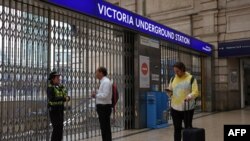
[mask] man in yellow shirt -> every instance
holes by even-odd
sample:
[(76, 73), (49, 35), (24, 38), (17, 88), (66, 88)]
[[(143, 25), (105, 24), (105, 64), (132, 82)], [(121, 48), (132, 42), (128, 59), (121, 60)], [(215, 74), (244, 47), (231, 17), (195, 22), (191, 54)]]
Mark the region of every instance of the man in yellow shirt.
[(181, 62), (177, 62), (174, 66), (175, 77), (171, 78), (169, 85), (168, 92), (169, 93), (171, 93), (171, 113), (173, 121), (174, 127), (174, 141), (181, 141), (182, 121), (184, 121), (185, 128), (192, 127), (192, 120), (194, 112), (195, 104), (195, 98), (199, 96), (197, 81), (190, 73), (186, 72), (186, 68), (184, 64)]

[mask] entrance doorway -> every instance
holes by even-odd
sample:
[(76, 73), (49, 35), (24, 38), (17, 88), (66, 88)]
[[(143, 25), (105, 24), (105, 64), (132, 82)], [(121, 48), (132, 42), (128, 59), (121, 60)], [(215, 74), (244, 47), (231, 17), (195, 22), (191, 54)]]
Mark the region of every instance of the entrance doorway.
[(241, 108), (243, 108), (247, 106), (250, 106), (250, 60), (249, 58), (245, 58), (240, 60), (241, 64)]
[(116, 108), (115, 121), (112, 125), (112, 131), (115, 132), (133, 128), (134, 104), (134, 33), (130, 32), (125, 29), (109, 23), (51, 5), (46, 4), (36, 0), (32, 1), (28, 0), (17, 1), (13, 0), (0, 0), (0, 23), (1, 27), (0, 32), (0, 115), (0, 141), (19, 140), (49, 140), (51, 133), (51, 125), (48, 118), (46, 89), (48, 84), (47, 77), (52, 70), (57, 70), (61, 75), (62, 83), (66, 86), (68, 95), (71, 97), (71, 101), (66, 104), (64, 123), (64, 140), (69, 141), (74, 141), (94, 137), (100, 135), (99, 123), (95, 108), (95, 100), (89, 98), (92, 92), (97, 89), (100, 83), (95, 77), (95, 72), (98, 67), (103, 66), (108, 69), (108, 76), (112, 81), (116, 83), (120, 96)]

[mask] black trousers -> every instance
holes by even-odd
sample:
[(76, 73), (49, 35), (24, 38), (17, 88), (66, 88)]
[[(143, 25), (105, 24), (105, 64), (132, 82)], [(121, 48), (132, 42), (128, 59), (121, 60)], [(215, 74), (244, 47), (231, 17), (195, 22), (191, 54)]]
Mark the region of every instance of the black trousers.
[(174, 129), (174, 141), (181, 141), (182, 135), (182, 129), (183, 129), (182, 125), (182, 121), (184, 121), (184, 124), (185, 128), (192, 128), (192, 122), (193, 118), (194, 110), (183, 111), (179, 111), (175, 110), (172, 108), (171, 109), (171, 113), (173, 121)]
[(53, 130), (51, 138), (51, 141), (62, 141), (63, 137), (63, 127), (64, 115), (64, 111), (62, 110), (49, 110), (50, 119), (52, 124)]
[(102, 137), (102, 141), (112, 141), (111, 127), (110, 122), (110, 118), (112, 110), (111, 105), (109, 104), (105, 105), (99, 104), (97, 104), (97, 111), (99, 119), (100, 126), (101, 130)]

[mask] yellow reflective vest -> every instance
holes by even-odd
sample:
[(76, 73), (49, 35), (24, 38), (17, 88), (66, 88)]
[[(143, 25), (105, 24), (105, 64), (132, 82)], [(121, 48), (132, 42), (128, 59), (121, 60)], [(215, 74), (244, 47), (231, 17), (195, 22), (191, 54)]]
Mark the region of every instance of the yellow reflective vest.
[(60, 109), (64, 107), (64, 103), (66, 100), (67, 92), (64, 86), (62, 85), (55, 85), (49, 84), (47, 90), (48, 103), (48, 107), (56, 108)]

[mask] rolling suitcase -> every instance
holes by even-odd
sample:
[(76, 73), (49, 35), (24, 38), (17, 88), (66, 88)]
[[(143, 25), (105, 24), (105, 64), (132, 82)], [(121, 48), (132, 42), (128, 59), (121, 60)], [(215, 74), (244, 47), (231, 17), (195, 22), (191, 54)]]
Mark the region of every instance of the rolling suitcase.
[[(205, 129), (201, 128), (187, 128), (183, 130), (183, 141), (205, 141)], [(188, 103), (188, 108), (189, 106), (189, 102), (185, 102), (185, 108), (183, 109), (186, 109), (186, 103)], [(187, 117), (186, 118), (190, 116), (187, 115), (183, 115)], [(188, 119), (186, 120), (190, 120), (192, 119)]]

